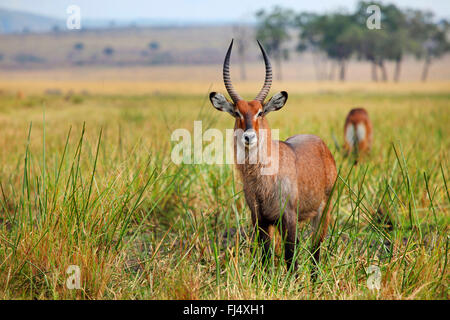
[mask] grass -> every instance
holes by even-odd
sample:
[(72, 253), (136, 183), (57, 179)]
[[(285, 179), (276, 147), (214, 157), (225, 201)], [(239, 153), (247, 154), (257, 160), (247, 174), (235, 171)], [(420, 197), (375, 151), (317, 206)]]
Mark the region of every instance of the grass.
[[(204, 127), (231, 128), (233, 120), (227, 115), (215, 111), (206, 100), (208, 86), (204, 84), (204, 94), (177, 94), (170, 91), (152, 95), (99, 93), (86, 95), (76, 94), (70, 97), (32, 93), (22, 97), (4, 91), (0, 96), (0, 262), (0, 299), (11, 299), (448, 299), (449, 211), (450, 207), (448, 157), (450, 146), (449, 92), (443, 86), (441, 91), (395, 90), (383, 93), (377, 90), (340, 90), (291, 94), (286, 107), (268, 117), (272, 128), (279, 128), (282, 140), (295, 133), (314, 133), (323, 138), (335, 157), (339, 173), (331, 204), (333, 220), (323, 247), (318, 282), (310, 282), (309, 226), (300, 227), (297, 255), (299, 270), (295, 273), (285, 267), (279, 237), (273, 243), (275, 255), (264, 270), (259, 263), (260, 248), (254, 243), (249, 214), (242, 192), (242, 185), (232, 165), (174, 165), (170, 159), (170, 133), (177, 128), (193, 129), (193, 120), (204, 120)], [(355, 167), (340, 152), (345, 114), (354, 106), (365, 106), (374, 123), (374, 145), (371, 154)], [(79, 265), (81, 272), (81, 290), (69, 290), (66, 286), (68, 265)], [(371, 264), (380, 267), (382, 277), (380, 290), (369, 290), (367, 284)]]

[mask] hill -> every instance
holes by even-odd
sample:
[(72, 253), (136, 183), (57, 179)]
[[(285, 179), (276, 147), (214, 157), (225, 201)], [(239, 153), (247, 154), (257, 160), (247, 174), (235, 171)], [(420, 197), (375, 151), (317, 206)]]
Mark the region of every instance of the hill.
[(44, 16), (18, 11), (9, 10), (0, 8), (0, 33), (4, 34), (13, 33), (45, 32), (58, 28), (61, 29), (64, 27), (65, 23), (64, 21)]
[[(7, 34), (0, 35), (2, 46), (0, 53), (4, 58), (0, 61), (0, 69), (19, 68), (17, 69), (52, 68), (66, 66), (100, 65), (119, 66), (177, 64), (203, 64), (220, 63), (223, 59), (223, 52), (233, 35), (232, 26), (225, 25), (221, 26), (148, 27), (117, 27), (105, 29), (86, 29), (66, 31), (61, 30), (43, 33)], [(250, 59), (257, 58), (259, 53), (256, 49), (256, 45), (252, 44)]]

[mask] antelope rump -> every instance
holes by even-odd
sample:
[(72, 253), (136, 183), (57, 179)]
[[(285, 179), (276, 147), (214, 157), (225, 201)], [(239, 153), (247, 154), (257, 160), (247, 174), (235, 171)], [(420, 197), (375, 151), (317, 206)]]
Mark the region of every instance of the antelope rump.
[(354, 152), (358, 154), (366, 153), (370, 151), (372, 144), (372, 124), (370, 120), (369, 116), (367, 112), (364, 108), (353, 108), (348, 114), (346, 119), (344, 128), (345, 142), (344, 148), (347, 154)]

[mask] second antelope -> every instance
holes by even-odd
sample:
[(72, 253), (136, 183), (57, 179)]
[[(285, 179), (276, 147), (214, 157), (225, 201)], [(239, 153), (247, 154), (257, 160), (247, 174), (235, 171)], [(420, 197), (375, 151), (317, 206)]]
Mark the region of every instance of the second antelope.
[(345, 140), (345, 144), (344, 148), (347, 154), (354, 152), (358, 156), (363, 153), (367, 153), (371, 149), (372, 139), (372, 124), (369, 118), (369, 116), (366, 110), (362, 108), (354, 108), (348, 113), (345, 123), (344, 130)]
[[(288, 268), (292, 265), (297, 240), (296, 233), (297, 223), (311, 218), (314, 231), (312, 243), (312, 251), (315, 262), (319, 263), (320, 251), (320, 245), (326, 234), (330, 216), (331, 206), (324, 212), (337, 176), (335, 161), (330, 151), (322, 140), (314, 135), (295, 135), (284, 141), (271, 140), (271, 131), (266, 117), (269, 112), (281, 109), (286, 103), (288, 96), (287, 92), (283, 91), (277, 93), (269, 100), (265, 101), (270, 89), (272, 81), (272, 68), (268, 57), (263, 47), (258, 43), (264, 59), (266, 70), (264, 85), (254, 100), (250, 101), (243, 100), (232, 85), (229, 68), (231, 51), (233, 44), (233, 40), (227, 51), (223, 67), (223, 81), (232, 101), (227, 100), (224, 95), (214, 92), (210, 92), (210, 100), (216, 109), (229, 113), (235, 120), (234, 133), (240, 130), (243, 134), (234, 134), (235, 161), (239, 146), (244, 146), (245, 152), (245, 161), (236, 165), (242, 179), (245, 198), (251, 212), (253, 226), (258, 228), (259, 241), (263, 246), (265, 258), (269, 256), (271, 235), (268, 229), (275, 226), (279, 227), (280, 233), (285, 239), (285, 258)], [(262, 147), (266, 150), (265, 156), (259, 158), (254, 162), (248, 161), (248, 155), (253, 149)], [(278, 169), (270, 174), (262, 174), (262, 169), (272, 162), (278, 162)], [(263, 138), (261, 132), (267, 133)]]

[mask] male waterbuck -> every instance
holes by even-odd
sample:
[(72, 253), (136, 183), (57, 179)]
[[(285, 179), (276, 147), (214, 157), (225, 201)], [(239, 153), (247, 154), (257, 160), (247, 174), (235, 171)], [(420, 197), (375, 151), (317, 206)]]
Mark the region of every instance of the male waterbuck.
[[(265, 63), (266, 73), (263, 87), (254, 100), (245, 102), (233, 87), (230, 78), (229, 64), (233, 44), (232, 40), (226, 55), (223, 68), (223, 80), (232, 102), (219, 93), (210, 92), (210, 100), (216, 109), (227, 112), (235, 118), (234, 139), (235, 161), (243, 182), (245, 198), (250, 209), (253, 225), (258, 228), (259, 241), (263, 244), (264, 258), (269, 256), (271, 235), (268, 228), (278, 227), (282, 236), (285, 237), (285, 258), (288, 268), (292, 264), (297, 240), (296, 231), (297, 223), (311, 218), (314, 230), (312, 249), (315, 262), (318, 263), (320, 255), (320, 245), (326, 234), (330, 216), (330, 208), (323, 214), (337, 176), (335, 161), (330, 151), (322, 140), (314, 135), (295, 135), (284, 141), (272, 140), (269, 125), (266, 117), (269, 112), (281, 109), (286, 103), (288, 95), (285, 91), (277, 93), (269, 100), (265, 101), (272, 83), (272, 68), (268, 57), (264, 49), (258, 41)], [(253, 162), (249, 160), (249, 154), (256, 149), (266, 151)], [(244, 162), (236, 161), (239, 145), (245, 152)], [(263, 170), (276, 163), (277, 170), (268, 173)], [(235, 134), (239, 130), (241, 134)]]
[(348, 114), (345, 123), (344, 130), (345, 140), (345, 144), (344, 148), (347, 154), (353, 152), (358, 155), (361, 154), (366, 153), (370, 150), (372, 142), (372, 124), (369, 118), (368, 114), (366, 110), (362, 108), (353, 108)]

